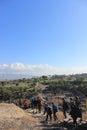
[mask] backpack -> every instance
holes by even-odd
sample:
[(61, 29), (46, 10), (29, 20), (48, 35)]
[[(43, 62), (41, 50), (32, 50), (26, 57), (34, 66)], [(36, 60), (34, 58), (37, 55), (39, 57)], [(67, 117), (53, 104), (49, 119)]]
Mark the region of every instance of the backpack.
[(48, 114), (52, 114), (52, 111), (50, 107), (48, 107)]
[(38, 100), (38, 103), (41, 107), (43, 104), (44, 103), (40, 100)]
[(58, 112), (58, 108), (57, 105), (53, 104), (53, 111)]
[(69, 106), (68, 102), (64, 102), (63, 107), (65, 110), (69, 110)]

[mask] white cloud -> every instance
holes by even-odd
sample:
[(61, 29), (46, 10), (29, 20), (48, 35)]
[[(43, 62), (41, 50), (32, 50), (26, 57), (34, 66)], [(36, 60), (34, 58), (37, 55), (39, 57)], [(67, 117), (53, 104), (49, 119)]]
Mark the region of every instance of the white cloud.
[(65, 68), (55, 67), (47, 64), (33, 65), (25, 65), (21, 63), (15, 63), (13, 64), (8, 65), (6, 64), (0, 65), (0, 74), (8, 74), (6, 73), (10, 74), (14, 74), (27, 75), (37, 76), (46, 75), (50, 75), (59, 74), (57, 75), (66, 74), (72, 74), (83, 73), (87, 73), (87, 67), (77, 67)]
[(12, 69), (21, 69), (19, 70), (25, 69), (25, 68), (24, 64), (20, 63), (13, 63), (15, 64), (11, 64), (10, 67)]
[(9, 67), (10, 66), (6, 64), (2, 64), (1, 66), (0, 64), (0, 69), (5, 69)]

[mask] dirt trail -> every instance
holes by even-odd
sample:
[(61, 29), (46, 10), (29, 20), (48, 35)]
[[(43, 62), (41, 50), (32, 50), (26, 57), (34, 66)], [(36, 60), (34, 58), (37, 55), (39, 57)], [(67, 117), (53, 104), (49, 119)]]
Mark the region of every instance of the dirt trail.
[[(43, 115), (43, 112), (39, 113), (33, 113), (33, 111), (34, 110), (30, 109), (25, 110), (25, 111), (13, 104), (0, 103), (0, 130), (72, 130), (73, 126), (72, 125), (72, 120), (70, 120), (67, 118), (68, 119), (64, 121), (63, 118), (64, 120), (62, 112), (58, 112), (58, 119), (55, 123), (53, 119), (51, 123), (48, 119), (48, 122), (45, 122), (46, 115)], [(83, 130), (87, 130), (87, 128), (85, 129)]]
[[(52, 126), (52, 123), (50, 122), (46, 123), (48, 122), (43, 122), (45, 118), (46, 117), (42, 114), (44, 113), (41, 113), (33, 114), (31, 109), (29, 109), (25, 111), (13, 104), (0, 103), (0, 130), (49, 130), (47, 129), (51, 130), (57, 128), (57, 129), (58, 130), (58, 129), (61, 130), (58, 126)], [(65, 129), (61, 129), (63, 130)]]
[[(68, 114), (67, 113), (67, 117), (68, 118), (64, 119), (63, 112), (60, 111), (58, 112), (57, 113), (58, 120), (56, 121), (55, 121), (52, 119), (51, 123), (49, 119), (48, 122), (45, 121), (46, 115), (43, 115), (43, 112), (40, 113), (36, 112), (38, 113), (33, 113), (33, 110), (31, 109), (29, 109), (25, 111), (29, 112), (27, 113), (29, 114), (33, 116), (33, 117), (39, 121), (39, 122), (36, 127), (36, 128), (39, 127), (39, 129), (48, 130), (76, 130), (76, 129), (73, 125), (73, 121), (70, 115)], [(83, 120), (81, 123), (79, 118), (78, 120), (78, 127), (79, 129), (77, 130), (81, 129), (79, 127), (82, 125), (87, 123), (87, 114), (85, 113), (83, 113)], [(86, 129), (85, 128), (81, 130), (86, 130), (87, 130), (87, 126)]]

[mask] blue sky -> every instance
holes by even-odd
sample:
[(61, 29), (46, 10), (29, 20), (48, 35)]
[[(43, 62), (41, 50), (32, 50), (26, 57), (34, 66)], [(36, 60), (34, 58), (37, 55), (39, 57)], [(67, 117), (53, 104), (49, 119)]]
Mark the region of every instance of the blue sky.
[[(85, 0), (13, 0), (0, 0), (0, 70), (6, 72), (6, 68), (7, 70), (8, 68), (9, 72), (15, 69), (20, 69), (22, 73), (26, 71), (25, 70), (30, 73), (31, 71), (37, 75), (38, 71), (43, 73), (44, 71), (48, 72), (45, 74), (50, 74), (51, 72), (49, 68), (51, 68), (53, 73), (52, 74), (56, 73), (57, 71), (57, 74), (64, 73), (78, 73), (87, 72), (87, 67), (86, 69), (87, 63), (87, 1)], [(43, 67), (43, 72), (42, 70)]]

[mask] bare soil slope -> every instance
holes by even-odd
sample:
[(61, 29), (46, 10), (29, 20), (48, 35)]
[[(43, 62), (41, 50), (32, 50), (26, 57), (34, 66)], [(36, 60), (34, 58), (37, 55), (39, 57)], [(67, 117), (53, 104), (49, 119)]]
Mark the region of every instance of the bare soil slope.
[(0, 130), (29, 130), (33, 127), (35, 126), (33, 125), (39, 121), (35, 119), (31, 116), (25, 112), (25, 111), (13, 104), (11, 104), (1, 103), (0, 106)]
[[(44, 122), (45, 118), (45, 116), (41, 113), (33, 114), (31, 109), (29, 109), (25, 111), (13, 104), (1, 103), (0, 104), (0, 130), (72, 130), (72, 123), (73, 122), (65, 121), (63, 122), (64, 119), (63, 114), (62, 112), (58, 112), (58, 121), (56, 122), (52, 121), (50, 124), (50, 122), (48, 123)], [(74, 130), (80, 130), (80, 128), (81, 127), (81, 128), (83, 127), (83, 129), (81, 130), (87, 130), (87, 129), (86, 125), (87, 126), (86, 122), (85, 123), (85, 126), (82, 125), (84, 125), (84, 121), (83, 124), (82, 122), (80, 127), (80, 124), (78, 127), (79, 129), (73, 129)], [(86, 121), (87, 120), (87, 115), (85, 112), (83, 115), (84, 118), (82, 118)], [(71, 127), (70, 125), (71, 123)]]

